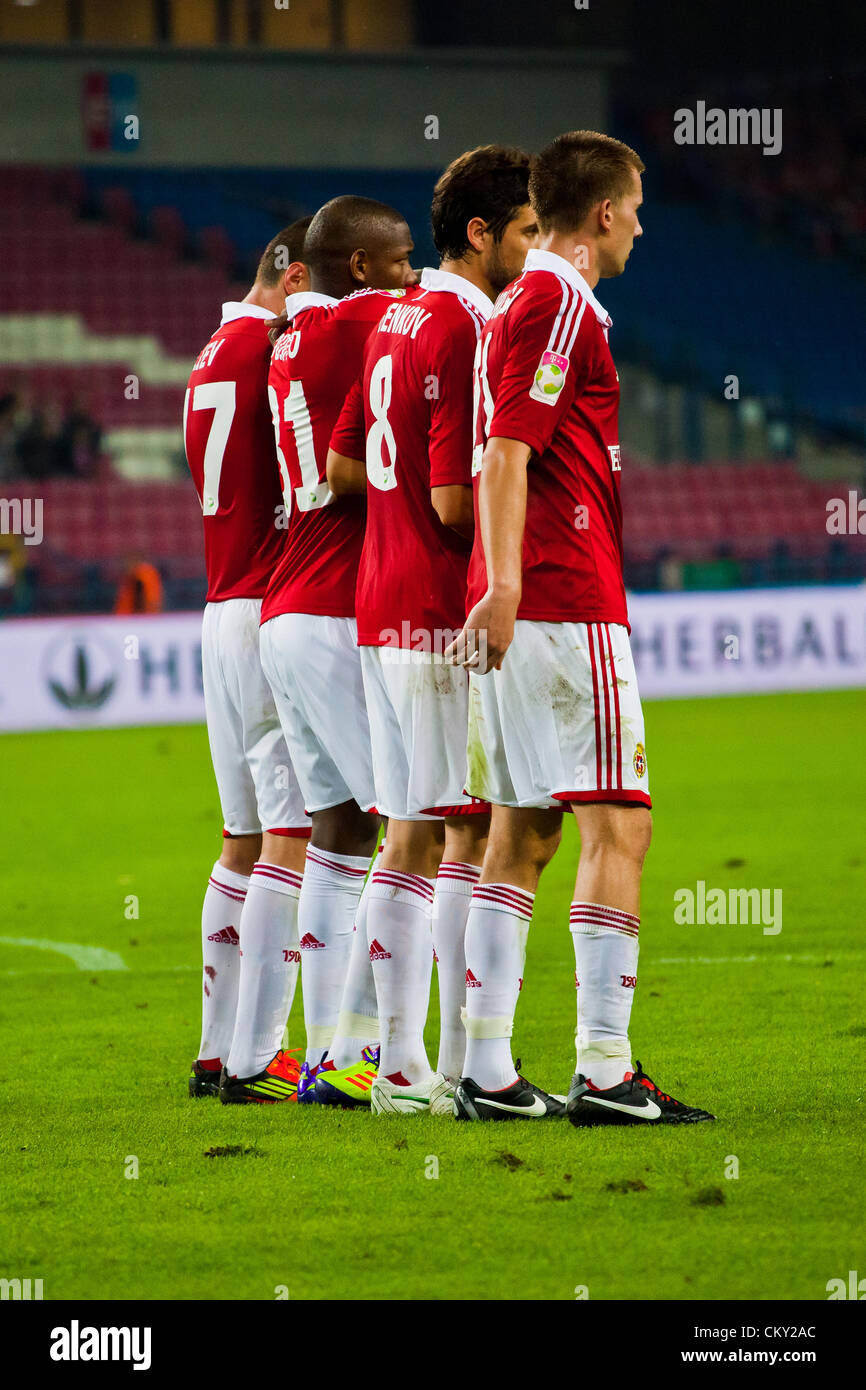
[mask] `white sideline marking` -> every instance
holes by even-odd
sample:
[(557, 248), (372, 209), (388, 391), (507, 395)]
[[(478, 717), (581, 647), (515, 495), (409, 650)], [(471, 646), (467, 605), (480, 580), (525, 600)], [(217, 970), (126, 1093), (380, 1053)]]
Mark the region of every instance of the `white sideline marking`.
[(764, 962), (769, 961), (801, 962), (812, 963), (824, 960), (828, 957), (810, 954), (790, 954), (778, 955), (768, 952), (760, 955), (754, 954), (729, 957), (715, 957), (703, 956), (659, 958), (653, 962), (646, 962), (645, 970), (650, 964), (659, 965), (677, 965), (751, 963), (758, 961)]
[[(100, 970), (107, 971), (123, 971), (129, 968), (119, 954), (105, 949), (72, 943), (32, 938), (14, 938), (0, 936), (0, 945), (25, 947), (62, 954), (70, 958), (79, 970), (86, 971)], [(26, 973), (24, 972), (3, 972), (7, 973)]]

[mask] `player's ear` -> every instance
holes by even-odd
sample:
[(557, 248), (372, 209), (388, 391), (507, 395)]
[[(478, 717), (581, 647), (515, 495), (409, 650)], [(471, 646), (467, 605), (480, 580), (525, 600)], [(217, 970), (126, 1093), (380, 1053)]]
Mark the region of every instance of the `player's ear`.
[(479, 217), (474, 217), (468, 222), (466, 230), (466, 235), (471, 248), (475, 251), (481, 253), (484, 248), (484, 236), (487, 230), (487, 225), (483, 219)]
[(358, 249), (352, 253), (348, 262), (350, 277), (356, 281), (363, 285), (367, 282), (369, 271), (369, 263), (367, 252), (363, 249)]
[(301, 261), (293, 261), (284, 272), (283, 281), (283, 288), (286, 296), (296, 293), (308, 291), (310, 286), (309, 274), (306, 265)]
[(599, 206), (599, 224), (603, 230), (610, 230), (613, 222), (613, 202), (609, 199), (604, 199)]

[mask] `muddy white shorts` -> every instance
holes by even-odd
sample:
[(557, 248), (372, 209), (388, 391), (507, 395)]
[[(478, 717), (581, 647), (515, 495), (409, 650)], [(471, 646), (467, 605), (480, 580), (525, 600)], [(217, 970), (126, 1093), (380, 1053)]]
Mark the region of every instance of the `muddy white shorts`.
[(365, 812), (376, 806), (369, 731), (355, 618), (290, 613), (272, 618), (262, 626), (260, 634), (261, 662), (271, 687), (308, 812), (327, 809), (354, 799)]
[(624, 802), (650, 806), (643, 716), (627, 629), (623, 625), (602, 623), (582, 624), (519, 620), (501, 670), (470, 677), (467, 789), (472, 795), (505, 806), (550, 808), (569, 802)]
[(202, 675), (209, 741), (226, 833), (232, 836), (266, 831), (309, 835), (310, 825), (272, 695), (259, 658), (260, 599), (232, 599), (206, 605), (202, 628)]
[(445, 815), (461, 815), (490, 809), (465, 793), (466, 767), (466, 739), (469, 685), (466, 670), (446, 664), (439, 653), (391, 647), (361, 646), (360, 653), (371, 736), (376, 805), (381, 814), (401, 820), (429, 819)]

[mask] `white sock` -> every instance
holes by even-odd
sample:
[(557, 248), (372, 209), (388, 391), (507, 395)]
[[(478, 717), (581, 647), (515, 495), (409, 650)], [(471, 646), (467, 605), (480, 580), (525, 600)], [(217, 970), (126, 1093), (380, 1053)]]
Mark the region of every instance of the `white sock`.
[(318, 1064), (330, 1046), (334, 1036), (352, 947), (354, 921), (369, 862), (365, 857), (342, 855), (310, 845), (307, 849), (298, 920), (302, 966), (304, 1012), (306, 1031), (306, 1060), (311, 1066)]
[(247, 877), (225, 868), (218, 861), (213, 867), (203, 902), (202, 917), (203, 994), (201, 1039), (198, 1057), (200, 1061), (225, 1063), (229, 1053), (235, 1022), (238, 988), (239, 944), (239, 924), (249, 881)]
[(364, 1048), (379, 1043), (379, 1028), (375, 982), (369, 950), (366, 926), (370, 884), (369, 878), (364, 887), (356, 913), (350, 959), (341, 1001), (336, 1030), (327, 1058), (337, 1070), (356, 1064)]
[(575, 952), (578, 1021), (575, 1035), (577, 1054), (576, 1070), (599, 1089), (607, 1089), (620, 1083), (633, 1068), (628, 1032), (637, 974), (639, 917), (604, 905), (573, 901), (570, 911), (570, 924)]
[(226, 1068), (230, 1076), (248, 1077), (256, 1075), (270, 1063), (279, 1049), (292, 1003), (299, 970), (297, 915), (302, 878), (300, 874), (266, 862), (257, 862), (253, 870), (240, 924), (240, 966), (236, 1024)]
[(465, 940), (466, 964), (466, 1002), (464, 1023), (467, 1039), (464, 1075), (470, 1077), (484, 1090), (500, 1090), (514, 1083), (517, 1075), (512, 1059), (510, 1042), (514, 1015), (523, 977), (526, 943), (535, 895), (507, 883), (483, 883), (473, 889)]
[(432, 914), (432, 935), (437, 962), (440, 1010), (440, 1034), (437, 1071), (455, 1080), (462, 1076), (466, 1042), (466, 1036), (461, 1014), (466, 998), (465, 974), (466, 970), (464, 942), (466, 926), (473, 890), (480, 876), (480, 866), (447, 860), (441, 864), (437, 875)]
[(432, 1076), (423, 1036), (428, 1009), (433, 954), (430, 924), (435, 882), (422, 876), (377, 868), (372, 873), (367, 908), (367, 935), (376, 988), (381, 1040), (379, 1075), (401, 1084), (415, 1084)]

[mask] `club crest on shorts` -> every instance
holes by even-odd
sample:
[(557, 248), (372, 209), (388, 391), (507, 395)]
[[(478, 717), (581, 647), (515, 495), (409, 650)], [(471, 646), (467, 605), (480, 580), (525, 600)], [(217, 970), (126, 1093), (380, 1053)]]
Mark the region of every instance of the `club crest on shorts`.
[(633, 757), (633, 766), (635, 774), (638, 778), (642, 778), (646, 771), (646, 759), (644, 745), (639, 742), (636, 746)]
[(568, 359), (551, 351), (545, 351), (542, 355), (534, 377), (533, 384), (529, 394), (531, 399), (554, 405), (564, 384), (569, 364)]

